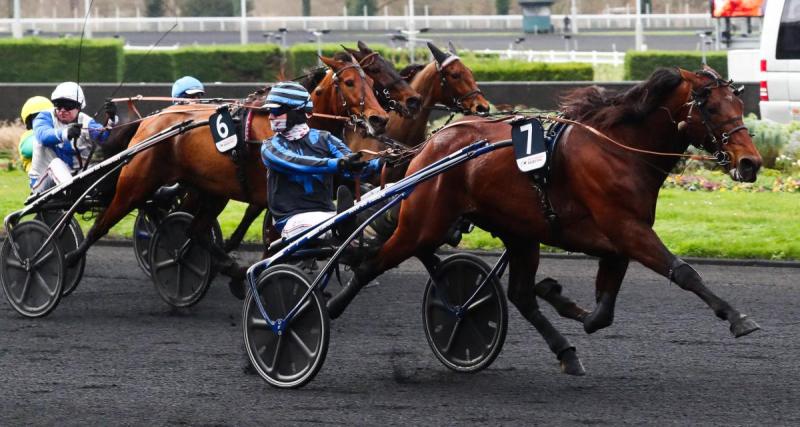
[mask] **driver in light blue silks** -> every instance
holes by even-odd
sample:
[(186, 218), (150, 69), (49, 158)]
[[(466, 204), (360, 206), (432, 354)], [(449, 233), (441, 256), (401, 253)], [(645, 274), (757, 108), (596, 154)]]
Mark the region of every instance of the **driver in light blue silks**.
[(336, 208), (333, 203), (333, 175), (340, 174), (350, 178), (357, 175), (367, 176), (380, 169), (381, 159), (363, 161), (336, 137), (327, 132), (309, 128), (306, 122), (313, 107), (309, 94), (303, 86), (294, 82), (281, 82), (272, 87), (266, 98), (265, 106), (270, 112), (269, 121), (275, 136), (264, 141), (261, 151), (262, 159), (268, 169), (268, 207), (282, 236), (286, 237), (303, 231), (335, 215)]
[(205, 90), (203, 84), (197, 79), (191, 76), (185, 76), (177, 80), (173, 83), (171, 94), (172, 98), (193, 99), (199, 99), (205, 95)]

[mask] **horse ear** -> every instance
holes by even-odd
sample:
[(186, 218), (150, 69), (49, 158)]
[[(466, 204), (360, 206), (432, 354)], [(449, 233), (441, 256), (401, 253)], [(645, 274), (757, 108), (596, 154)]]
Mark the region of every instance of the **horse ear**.
[(360, 51), (366, 54), (372, 53), (373, 52), (363, 41), (359, 40), (357, 43), (357, 45)]
[(361, 55), (361, 52), (357, 51), (358, 50), (351, 49), (343, 45), (339, 45), (354, 58), (358, 60)]
[(336, 62), (333, 58), (329, 58), (324, 56), (319, 56), (320, 59), (324, 64), (333, 69), (336, 67)]
[(453, 41), (448, 41), (448, 49), (452, 54), (457, 56), (457, 52), (455, 47), (452, 42)]
[(435, 60), (440, 64), (442, 64), (450, 55), (442, 51), (430, 42), (426, 42), (429, 49), (432, 53), (434, 57)]

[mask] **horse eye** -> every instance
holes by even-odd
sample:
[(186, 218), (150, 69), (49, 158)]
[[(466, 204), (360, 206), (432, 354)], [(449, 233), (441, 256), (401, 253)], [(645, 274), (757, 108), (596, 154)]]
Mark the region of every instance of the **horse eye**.
[(452, 73), (450, 74), (451, 78), (456, 79), (460, 79), (461, 75), (460, 73)]
[(353, 87), (354, 85), (354, 80), (348, 79), (350, 80), (346, 80), (345, 83), (348, 87)]
[(708, 113), (713, 115), (718, 113), (718, 109), (713, 107), (710, 107), (707, 109)]

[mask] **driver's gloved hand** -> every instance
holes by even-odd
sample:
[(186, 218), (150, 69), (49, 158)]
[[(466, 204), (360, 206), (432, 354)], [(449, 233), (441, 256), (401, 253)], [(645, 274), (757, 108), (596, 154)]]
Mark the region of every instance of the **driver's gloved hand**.
[(67, 129), (67, 139), (70, 140), (75, 140), (79, 138), (81, 134), (82, 130), (82, 125), (79, 123), (71, 123)]
[(360, 160), (363, 154), (359, 152), (357, 153), (353, 153), (343, 158), (339, 159), (338, 163), (338, 167), (339, 171), (352, 173), (361, 171), (365, 167), (367, 166), (368, 162)]

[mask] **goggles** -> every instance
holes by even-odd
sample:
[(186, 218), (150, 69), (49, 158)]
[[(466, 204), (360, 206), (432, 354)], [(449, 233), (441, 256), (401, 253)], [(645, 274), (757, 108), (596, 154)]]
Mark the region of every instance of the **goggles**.
[(80, 109), (80, 103), (70, 100), (59, 99), (52, 102), (53, 103), (55, 110), (67, 110), (67, 111), (71, 110)]

